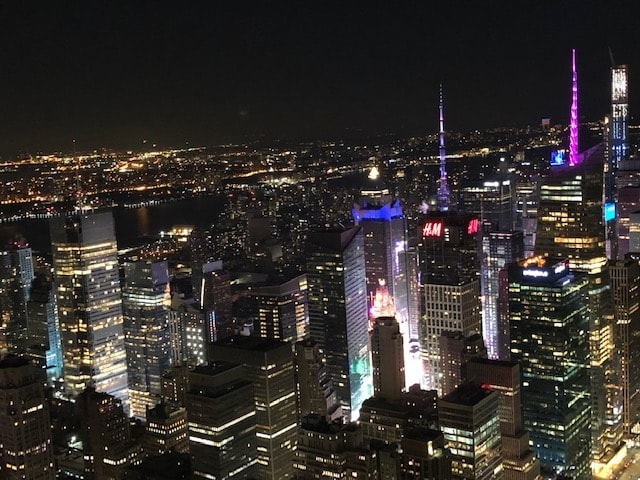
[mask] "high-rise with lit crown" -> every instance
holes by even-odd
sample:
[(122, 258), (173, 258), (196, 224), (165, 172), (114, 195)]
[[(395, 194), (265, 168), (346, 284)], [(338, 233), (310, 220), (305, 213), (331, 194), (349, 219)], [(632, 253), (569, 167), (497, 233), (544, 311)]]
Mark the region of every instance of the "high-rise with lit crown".
[(64, 367), (63, 374), (66, 395), (74, 397), (90, 385), (98, 391), (108, 393), (119, 398), (126, 407), (128, 403), (128, 394), (121, 293), (118, 269), (117, 248), (112, 211), (106, 210), (94, 212), (78, 212), (69, 216), (52, 218), (50, 224), (53, 264), (60, 323)]
[(591, 479), (591, 394), (589, 370), (589, 314), (588, 309), (589, 279), (585, 273), (573, 273), (568, 264), (563, 262), (555, 263), (542, 257), (534, 257), (509, 265), (509, 300), (511, 359), (519, 363), (522, 374), (522, 411), (525, 430), (529, 431), (533, 449), (544, 466), (572, 474), (576, 480)]
[(593, 450), (594, 473), (608, 468), (620, 449), (622, 433), (622, 397), (617, 376), (619, 372), (615, 360), (615, 316), (607, 258), (603, 204), (603, 182), (606, 159), (604, 144), (599, 144), (581, 153), (578, 152), (577, 93), (577, 76), (574, 50), (572, 62), (573, 68), (569, 163), (552, 165), (550, 173), (541, 185), (535, 250), (537, 255), (548, 256), (550, 262), (567, 261), (572, 271), (587, 272), (589, 281), (588, 309), (590, 322), (589, 328)]

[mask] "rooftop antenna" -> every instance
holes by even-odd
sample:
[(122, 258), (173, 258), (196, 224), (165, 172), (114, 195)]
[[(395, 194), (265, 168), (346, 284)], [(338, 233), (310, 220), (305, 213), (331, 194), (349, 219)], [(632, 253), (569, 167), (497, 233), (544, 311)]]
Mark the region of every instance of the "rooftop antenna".
[(576, 165), (578, 162), (578, 93), (575, 49), (572, 49), (572, 101), (570, 115), (570, 127), (569, 150), (569, 165)]
[(610, 46), (608, 46), (608, 50), (610, 58), (612, 68), (615, 68), (616, 66), (613, 55), (612, 50)]
[(444, 119), (443, 94), (443, 88), (441, 83), (440, 85), (439, 98), (439, 149), (440, 171), (440, 182), (437, 194), (438, 198), (439, 209), (446, 212), (449, 208), (450, 196), (450, 191), (447, 183), (446, 162), (445, 142)]
[(76, 210), (81, 211), (82, 209), (82, 196), (81, 187), (80, 164), (80, 160), (77, 154), (76, 149), (76, 140), (74, 139), (72, 140), (73, 146), (73, 154), (75, 158), (76, 164)]

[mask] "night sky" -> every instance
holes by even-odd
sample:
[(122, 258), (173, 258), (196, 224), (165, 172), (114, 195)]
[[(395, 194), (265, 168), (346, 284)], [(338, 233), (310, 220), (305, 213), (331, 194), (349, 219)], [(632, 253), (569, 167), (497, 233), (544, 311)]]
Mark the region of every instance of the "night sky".
[(49, 1), (3, 2), (0, 7), (0, 154), (5, 156), (20, 152), (72, 151), (75, 138), (78, 150), (107, 147), (140, 149), (144, 140), (164, 146), (211, 145), (232, 141), (362, 138), (384, 134), (406, 135), (432, 133), (437, 130), (437, 84), (444, 82), (447, 130), (459, 131), (500, 126), (538, 124), (542, 115), (566, 124), (570, 105), (570, 49), (577, 48), (581, 120), (598, 120), (608, 111), (610, 48), (617, 63), (627, 63), (631, 70), (631, 110), (637, 124), (640, 120), (640, 8), (638, 1), (526, 1), (319, 2), (125, 1)]

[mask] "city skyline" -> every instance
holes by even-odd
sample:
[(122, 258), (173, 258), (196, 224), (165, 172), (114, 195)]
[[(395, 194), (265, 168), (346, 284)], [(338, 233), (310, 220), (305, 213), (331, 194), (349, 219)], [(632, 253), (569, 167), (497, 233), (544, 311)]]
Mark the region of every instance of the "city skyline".
[[(610, 49), (616, 64), (631, 64), (630, 89), (636, 91), (639, 83), (632, 66), (640, 63), (634, 44), (632, 19), (637, 8), (630, 1), (585, 3), (569, 2), (544, 2), (524, 7), (496, 1), (492, 5), (458, 2), (435, 6), (388, 6), (359, 9), (355, 6), (271, 4), (267, 6), (249, 2), (220, 6), (191, 5), (178, 7), (167, 2), (134, 4), (123, 7), (113, 5), (51, 6), (22, 4), (3, 7), (0, 59), (7, 72), (0, 81), (4, 95), (0, 155), (30, 152), (100, 148), (142, 148), (146, 145), (211, 145), (234, 141), (265, 141), (355, 137), (391, 134), (425, 134), (437, 131), (438, 84), (444, 83), (448, 131), (462, 131), (502, 126), (536, 124), (546, 115), (556, 123), (566, 124), (570, 99), (568, 58), (575, 47), (580, 81), (580, 121), (601, 119), (608, 110)], [(630, 112), (639, 111), (632, 96)]]

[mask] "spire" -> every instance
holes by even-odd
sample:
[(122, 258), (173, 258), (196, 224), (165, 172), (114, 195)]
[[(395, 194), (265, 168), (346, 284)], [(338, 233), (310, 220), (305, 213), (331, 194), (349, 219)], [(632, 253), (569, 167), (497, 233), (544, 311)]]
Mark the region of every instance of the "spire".
[(576, 165), (578, 162), (578, 96), (577, 77), (575, 55), (575, 48), (572, 51), (572, 102), (570, 114), (570, 127), (569, 150), (569, 165)]
[(450, 193), (449, 188), (447, 183), (446, 164), (445, 141), (443, 97), (443, 88), (441, 83), (440, 85), (439, 100), (439, 148), (440, 170), (440, 183), (437, 194), (438, 198), (438, 206), (441, 211), (445, 211), (449, 209)]

